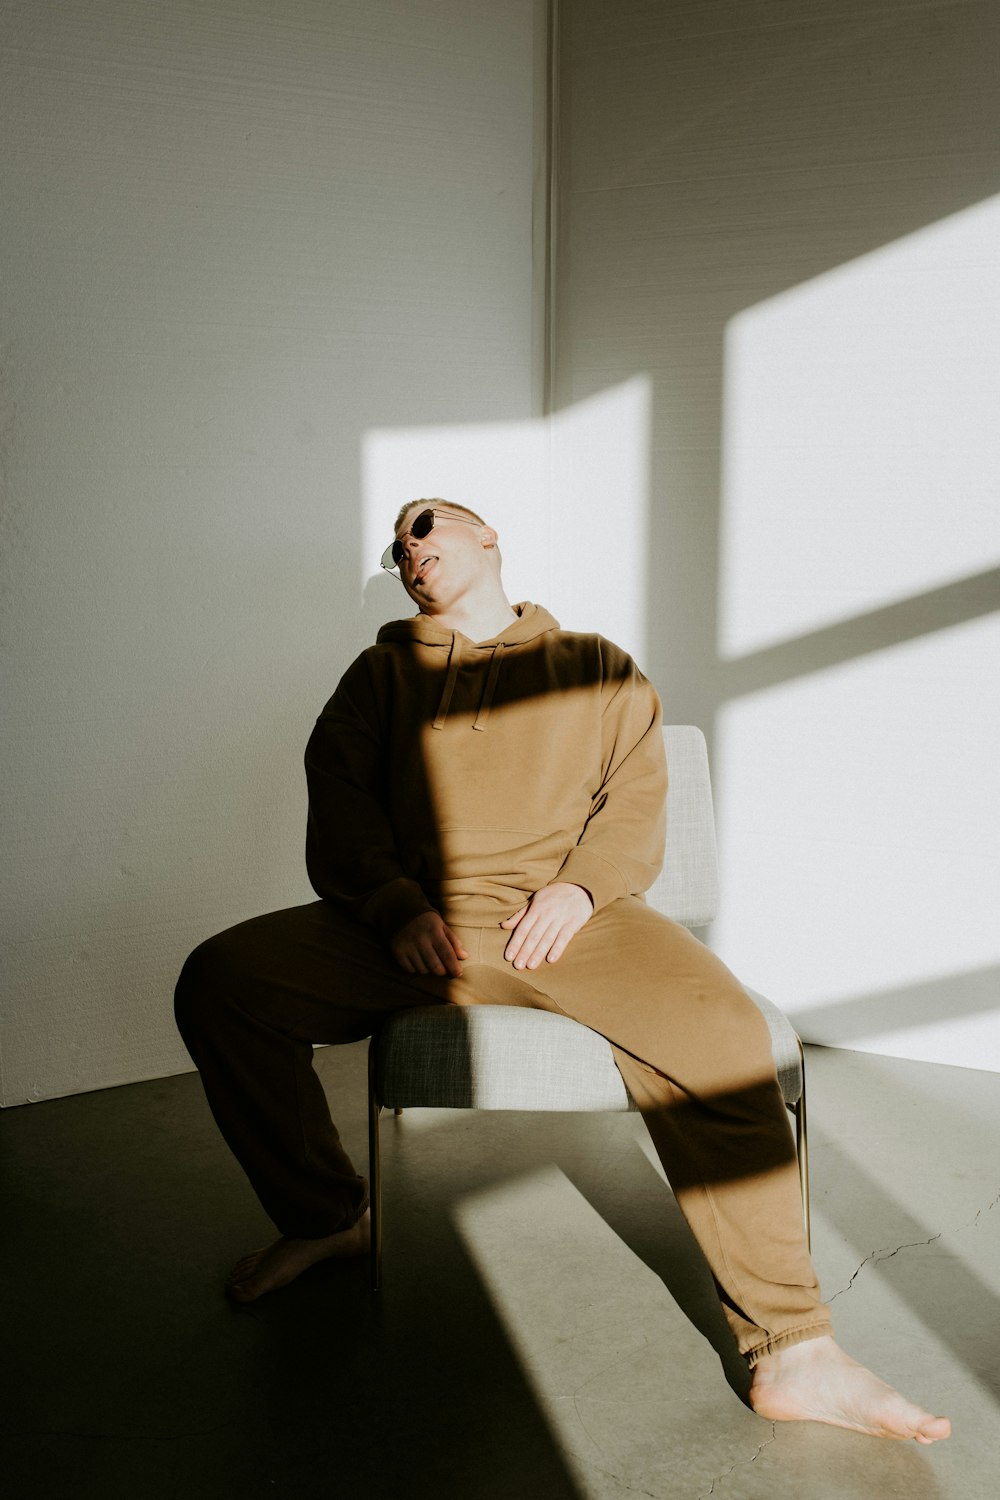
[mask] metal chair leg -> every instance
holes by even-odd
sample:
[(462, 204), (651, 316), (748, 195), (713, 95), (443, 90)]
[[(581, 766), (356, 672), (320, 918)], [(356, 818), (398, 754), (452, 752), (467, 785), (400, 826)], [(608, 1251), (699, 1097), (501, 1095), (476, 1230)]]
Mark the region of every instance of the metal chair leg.
[(811, 1219), (810, 1212), (806, 1092), (806, 1078), (804, 1054), (800, 1040), (799, 1047), (802, 1063), (802, 1089), (800, 1097), (793, 1107), (796, 1129), (796, 1152), (798, 1163), (805, 1229), (807, 1245), (811, 1251)]
[(369, 1144), (369, 1185), (371, 1238), (370, 1247), (370, 1264), (371, 1286), (373, 1291), (380, 1290), (382, 1282), (382, 1213), (380, 1135), (379, 1127), (381, 1108), (376, 1095), (375, 1071), (377, 1040), (373, 1037), (369, 1044), (368, 1063), (368, 1122)]

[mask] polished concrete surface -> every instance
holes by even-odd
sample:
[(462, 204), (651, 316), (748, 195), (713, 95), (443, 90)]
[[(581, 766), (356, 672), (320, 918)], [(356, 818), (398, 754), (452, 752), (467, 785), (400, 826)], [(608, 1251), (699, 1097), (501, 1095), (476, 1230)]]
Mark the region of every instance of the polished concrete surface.
[[(325, 1265), (253, 1308), (230, 1308), (218, 1290), (229, 1263), (269, 1237), (269, 1225), (217, 1137), (194, 1074), (26, 1107), (3, 1115), (6, 1429), (2, 1474), (9, 1493), (86, 1498), (388, 1496), (402, 1500), (614, 1500), (628, 1496), (723, 1500), (984, 1497), (1000, 1495), (1000, 1079), (996, 1075), (809, 1048), (815, 1258), (844, 1346), (955, 1424), (952, 1440), (929, 1448), (885, 1442), (812, 1424), (767, 1424), (741, 1403), (746, 1375), (731, 1351), (709, 1282), (634, 1116), (535, 1116), (416, 1111), (383, 1120), (386, 1191), (386, 1288), (374, 1298), (364, 1262)], [(350, 1149), (365, 1158), (363, 1046), (317, 1054)]]

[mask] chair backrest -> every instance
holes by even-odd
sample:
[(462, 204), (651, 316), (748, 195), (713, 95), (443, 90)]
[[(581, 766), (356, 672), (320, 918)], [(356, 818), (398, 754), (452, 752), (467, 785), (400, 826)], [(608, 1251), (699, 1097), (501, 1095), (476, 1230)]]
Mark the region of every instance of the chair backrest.
[(662, 871), (647, 895), (648, 904), (687, 927), (701, 926), (717, 916), (719, 901), (718, 865), (707, 748), (702, 730), (694, 726), (665, 726), (663, 731), (668, 771), (666, 854)]

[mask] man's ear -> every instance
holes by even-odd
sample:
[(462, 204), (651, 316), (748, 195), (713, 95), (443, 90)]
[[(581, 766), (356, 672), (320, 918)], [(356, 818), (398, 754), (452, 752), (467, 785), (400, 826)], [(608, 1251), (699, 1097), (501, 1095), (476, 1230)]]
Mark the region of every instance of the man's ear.
[(482, 544), (485, 549), (491, 549), (497, 546), (498, 542), (498, 536), (496, 532), (492, 527), (484, 526), (481, 533), (481, 540)]

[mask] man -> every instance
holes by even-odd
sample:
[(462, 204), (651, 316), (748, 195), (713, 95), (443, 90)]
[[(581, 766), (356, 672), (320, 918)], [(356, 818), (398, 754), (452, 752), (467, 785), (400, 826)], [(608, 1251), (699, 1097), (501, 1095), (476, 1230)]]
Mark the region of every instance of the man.
[(511, 1003), (565, 1012), (606, 1036), (711, 1269), (733, 1334), (752, 1368), (751, 1404), (770, 1420), (816, 1420), (925, 1444), (948, 1436), (951, 1424), (913, 1405), (847, 1357), (835, 1343), (804, 1240), (794, 1152), (763, 1017), (727, 969), (687, 931), (641, 900), (662, 861), (666, 780), (657, 694), (625, 653), (600, 637), (569, 634), (534, 604), (512, 606), (502, 587), (497, 533), (471, 510), (436, 499), (403, 506), (387, 556), (419, 613), (388, 626), (347, 672), (317, 723), (305, 755), (310, 798), (306, 865), (320, 901), (239, 924), (194, 951), (177, 986), (177, 1022), (202, 1076), (214, 1116), (282, 1236), (236, 1265), (226, 1287), (242, 1303), (281, 1287), (321, 1260), (368, 1249), (367, 1188), (341, 1147), (312, 1065), (312, 1043), (359, 1040), (387, 1013), (407, 1004)]

